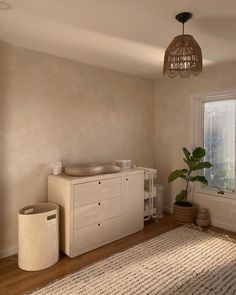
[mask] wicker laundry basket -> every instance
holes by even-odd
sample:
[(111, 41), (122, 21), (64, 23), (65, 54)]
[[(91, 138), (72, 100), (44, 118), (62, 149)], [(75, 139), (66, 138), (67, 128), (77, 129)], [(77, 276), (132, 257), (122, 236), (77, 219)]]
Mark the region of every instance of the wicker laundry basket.
[(59, 205), (52, 203), (39, 203), (29, 206), (27, 206), (21, 209), (18, 214), (18, 265), (22, 270), (33, 271), (41, 270), (51, 266), (57, 262), (59, 258)]

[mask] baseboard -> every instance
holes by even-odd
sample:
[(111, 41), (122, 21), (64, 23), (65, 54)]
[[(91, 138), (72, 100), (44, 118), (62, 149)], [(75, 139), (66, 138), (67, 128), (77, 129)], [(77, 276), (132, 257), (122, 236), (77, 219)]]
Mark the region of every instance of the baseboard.
[(214, 220), (211, 220), (211, 225), (212, 225), (219, 228), (234, 232), (236, 232), (236, 225), (228, 224), (229, 223), (220, 222), (216, 220), (212, 219)]
[(173, 211), (173, 208), (169, 206), (168, 207), (164, 207), (164, 212), (171, 213), (172, 215)]
[(0, 259), (13, 255), (17, 254), (17, 248), (12, 248), (10, 249), (0, 250)]

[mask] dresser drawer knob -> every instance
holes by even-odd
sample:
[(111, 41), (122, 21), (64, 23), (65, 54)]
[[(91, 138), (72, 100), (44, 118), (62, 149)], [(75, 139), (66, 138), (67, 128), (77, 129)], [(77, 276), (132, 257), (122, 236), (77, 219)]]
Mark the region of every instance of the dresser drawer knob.
[(128, 181), (128, 178), (126, 178), (126, 181)]
[(98, 204), (99, 205), (101, 205), (100, 201)]
[(98, 223), (98, 226), (100, 226), (100, 223)]
[(99, 181), (99, 184), (101, 184), (101, 181)]

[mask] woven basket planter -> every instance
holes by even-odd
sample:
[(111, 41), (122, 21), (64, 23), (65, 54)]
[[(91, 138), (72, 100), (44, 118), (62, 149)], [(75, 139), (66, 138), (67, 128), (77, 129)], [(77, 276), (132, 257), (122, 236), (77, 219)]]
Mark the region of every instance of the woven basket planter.
[(194, 206), (189, 207), (185, 207), (177, 204), (174, 204), (173, 216), (174, 222), (174, 223), (179, 224), (192, 224), (194, 219)]

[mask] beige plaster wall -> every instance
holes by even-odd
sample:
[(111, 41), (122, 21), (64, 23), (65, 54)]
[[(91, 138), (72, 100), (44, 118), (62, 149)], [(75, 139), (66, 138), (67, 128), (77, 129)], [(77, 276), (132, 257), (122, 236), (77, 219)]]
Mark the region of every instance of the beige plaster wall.
[[(156, 81), (156, 92), (155, 109), (156, 113), (155, 124), (155, 137), (156, 141), (155, 145), (156, 163), (159, 173), (159, 180), (164, 185), (165, 193), (165, 208), (170, 211), (176, 194), (182, 186), (181, 180), (170, 184), (167, 183), (168, 176), (172, 170), (183, 167), (182, 147), (193, 148), (193, 100), (192, 95), (203, 93), (208, 93), (236, 89), (236, 63), (230, 63), (225, 65), (213, 66), (207, 69), (205, 68), (201, 76), (184, 79), (179, 78), (173, 79), (166, 77), (162, 77)], [(227, 201), (222, 198), (196, 194), (193, 196), (195, 202), (202, 206), (209, 208), (213, 223), (218, 226), (236, 231), (236, 200), (231, 200)]]
[(0, 122), (1, 126), (0, 141), (1, 145), (0, 162), (0, 185), (1, 191), (0, 214), (0, 256), (15, 253), (17, 244), (17, 212), (21, 207), (32, 203), (46, 201), (47, 178), (55, 161), (62, 159), (64, 163), (107, 162), (117, 159), (131, 159), (135, 164), (140, 165), (154, 166), (154, 81), (140, 78), (130, 75), (116, 72), (10, 45), (5, 43), (0, 43), (0, 109), (1, 113)]

